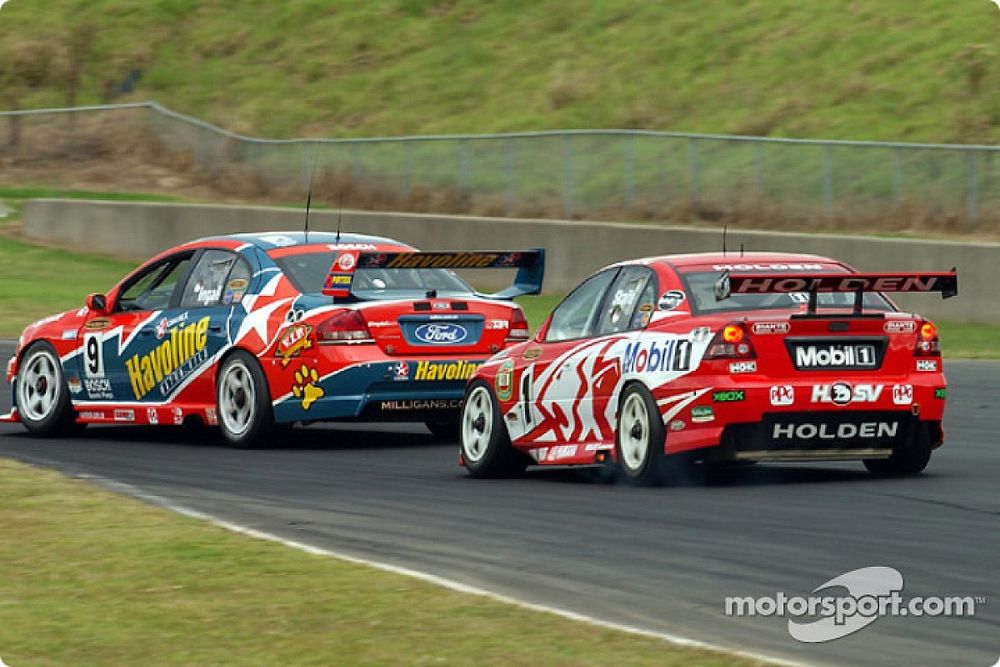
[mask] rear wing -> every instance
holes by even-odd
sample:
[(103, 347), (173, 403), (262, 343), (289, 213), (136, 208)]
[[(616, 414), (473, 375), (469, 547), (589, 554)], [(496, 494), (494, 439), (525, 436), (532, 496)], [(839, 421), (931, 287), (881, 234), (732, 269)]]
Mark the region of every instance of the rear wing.
[(909, 293), (923, 293), (940, 292), (943, 298), (958, 296), (958, 280), (957, 269), (946, 272), (889, 273), (771, 273), (753, 274), (724, 272), (715, 284), (715, 297), (718, 302), (736, 294), (804, 293), (809, 294), (809, 313), (815, 313), (817, 305), (817, 294), (821, 292), (852, 292), (856, 294), (854, 305), (856, 313), (861, 312), (862, 296), (866, 292)]
[(363, 252), (356, 250), (345, 250), (336, 257), (324, 283), (323, 294), (335, 297), (346, 297), (351, 293), (355, 271), (360, 269), (518, 269), (512, 286), (489, 296), (500, 299), (512, 299), (517, 296), (540, 293), (544, 275), (544, 249), (534, 249), (521, 251), (468, 252)]

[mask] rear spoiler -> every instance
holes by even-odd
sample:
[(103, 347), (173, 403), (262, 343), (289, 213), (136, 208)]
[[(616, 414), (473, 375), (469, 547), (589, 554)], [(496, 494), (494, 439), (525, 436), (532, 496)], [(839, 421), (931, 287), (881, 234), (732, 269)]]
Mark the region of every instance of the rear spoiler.
[(946, 272), (889, 273), (773, 273), (753, 274), (724, 272), (715, 284), (715, 295), (717, 302), (736, 294), (809, 293), (809, 312), (815, 312), (818, 292), (856, 292), (855, 309), (859, 313), (864, 292), (912, 293), (940, 292), (943, 299), (958, 296), (958, 280), (957, 269)]
[(518, 269), (512, 286), (489, 296), (500, 299), (512, 299), (517, 296), (540, 293), (544, 275), (544, 248), (521, 251), (470, 252), (363, 252), (356, 250), (345, 250), (335, 258), (324, 284), (323, 294), (335, 297), (347, 297), (351, 292), (355, 270), (360, 269), (417, 269), (432, 268), (455, 269)]

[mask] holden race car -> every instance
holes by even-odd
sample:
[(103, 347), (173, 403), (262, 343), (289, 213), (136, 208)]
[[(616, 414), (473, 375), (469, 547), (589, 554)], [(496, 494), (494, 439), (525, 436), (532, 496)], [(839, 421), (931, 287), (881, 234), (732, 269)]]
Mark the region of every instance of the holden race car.
[[(468, 379), (483, 361), (510, 344), (529, 339), (525, 313), (510, 298), (540, 291), (544, 267), (544, 251), (462, 252), (422, 253), (394, 240), (371, 236), (292, 232), (222, 236), (185, 243), (148, 260), (106, 294), (90, 294), (84, 307), (40, 320), (25, 329), (7, 369), (15, 406), (5, 421), (20, 421), (32, 434), (62, 434), (84, 424), (178, 425), (193, 419), (218, 427), (233, 446), (250, 446), (265, 442), (276, 426), (327, 420), (423, 421), (435, 435), (456, 434), (461, 400)], [(478, 294), (454, 269), (518, 269), (513, 287), (489, 296)]]
[(518, 473), (529, 465), (616, 464), (628, 478), (648, 483), (680, 461), (726, 462), (860, 460), (875, 474), (911, 474), (921, 471), (944, 438), (942, 421), (947, 391), (936, 325), (919, 315), (901, 312), (884, 294), (894, 292), (941, 292), (943, 298), (957, 294), (956, 272), (862, 274), (835, 260), (804, 254), (749, 253), (740, 256), (706, 253), (646, 258), (614, 264), (585, 279), (554, 310), (532, 340), (505, 349), (478, 368), (466, 391), (460, 435), (460, 460), (475, 477)]

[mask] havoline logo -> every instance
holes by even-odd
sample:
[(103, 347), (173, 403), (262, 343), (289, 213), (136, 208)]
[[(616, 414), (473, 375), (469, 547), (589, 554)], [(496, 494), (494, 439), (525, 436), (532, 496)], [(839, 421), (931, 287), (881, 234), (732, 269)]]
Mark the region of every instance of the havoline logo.
[(802, 345), (795, 348), (795, 363), (797, 368), (834, 368), (875, 367), (877, 362), (874, 344), (827, 344), (825, 345)]
[(159, 386), (161, 395), (165, 397), (204, 362), (208, 359), (207, 340), (207, 331), (210, 318), (206, 317), (186, 326), (176, 326), (169, 330), (169, 335), (148, 353), (141, 355), (137, 354), (125, 362), (135, 399), (140, 400)]

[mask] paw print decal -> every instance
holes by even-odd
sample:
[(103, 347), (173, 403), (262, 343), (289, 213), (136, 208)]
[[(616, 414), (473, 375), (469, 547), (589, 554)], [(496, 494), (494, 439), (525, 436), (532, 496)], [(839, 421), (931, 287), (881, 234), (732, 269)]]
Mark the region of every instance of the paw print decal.
[(294, 379), (295, 383), (292, 388), (292, 392), (295, 397), (302, 399), (302, 408), (308, 411), (314, 402), (325, 395), (325, 391), (318, 385), (319, 377), (315, 368), (310, 368), (304, 364), (294, 373)]

